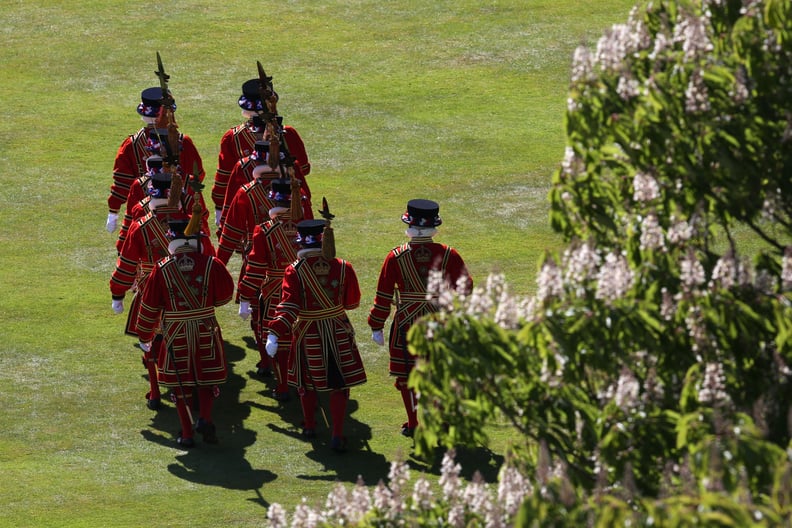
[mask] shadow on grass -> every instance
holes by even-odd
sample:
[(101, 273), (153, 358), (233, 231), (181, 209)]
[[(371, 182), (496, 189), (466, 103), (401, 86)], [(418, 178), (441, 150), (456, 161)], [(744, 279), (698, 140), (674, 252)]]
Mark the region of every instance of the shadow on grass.
[[(454, 463), (461, 465), (460, 477), (468, 481), (472, 480), (474, 474), (478, 471), (486, 482), (493, 483), (498, 482), (498, 474), (504, 463), (504, 457), (485, 447), (460, 447), (455, 448)], [(411, 469), (440, 476), (442, 467), (442, 461), (448, 449), (439, 448), (434, 451), (433, 456), (424, 458), (413, 455), (406, 461)]]
[[(257, 432), (244, 428), (244, 421), (250, 414), (250, 405), (239, 401), (241, 393), (247, 382), (245, 378), (234, 372), (234, 364), (245, 357), (243, 348), (224, 342), (228, 363), (228, 381), (220, 387), (220, 395), (215, 401), (213, 410), (219, 443), (215, 445), (203, 443), (200, 433), (195, 435), (196, 447), (185, 451), (175, 443), (175, 434), (168, 436), (147, 430), (140, 431), (143, 437), (152, 442), (177, 449), (181, 452), (176, 457), (179, 462), (168, 465), (168, 471), (176, 477), (198, 484), (241, 490), (251, 490), (257, 496), (247, 499), (268, 508), (269, 504), (262, 496), (260, 490), (265, 483), (275, 480), (276, 475), (269, 470), (254, 469), (245, 457), (246, 448), (256, 442)], [(152, 417), (150, 428), (175, 433), (179, 426), (178, 418), (174, 407), (170, 405), (161, 409)]]
[[(317, 420), (317, 438), (310, 440), (304, 440), (301, 434), (302, 429), (301, 425), (302, 417), (298, 401), (296, 408), (298, 414), (292, 416), (293, 428), (284, 428), (274, 424), (267, 425), (271, 430), (288, 437), (305, 442), (310, 448), (306, 453), (306, 457), (324, 466), (321, 475), (297, 475), (298, 479), (317, 481), (356, 483), (360, 476), (367, 484), (377, 482), (389, 472), (390, 464), (383, 454), (372, 452), (369, 441), (372, 436), (371, 428), (366, 424), (354, 418), (354, 414), (359, 408), (358, 402), (350, 398), (347, 407), (347, 414), (344, 424), (344, 434), (347, 440), (345, 453), (338, 453), (330, 448), (331, 430), (321, 415)], [(320, 404), (329, 420), (328, 393), (321, 393)], [(317, 413), (322, 414), (321, 409)]]

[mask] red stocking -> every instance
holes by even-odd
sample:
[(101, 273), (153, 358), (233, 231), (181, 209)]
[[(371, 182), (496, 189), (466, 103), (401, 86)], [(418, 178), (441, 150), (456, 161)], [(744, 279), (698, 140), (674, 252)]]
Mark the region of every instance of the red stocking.
[(349, 389), (333, 390), (330, 395), (330, 411), (332, 423), (332, 437), (343, 437), (343, 431), (344, 421), (346, 413), (346, 409), (349, 396)]
[(316, 425), (315, 416), (318, 399), (317, 394), (315, 391), (304, 390), (300, 396), (301, 405), (304, 418), (304, 429), (315, 429)]
[(212, 423), (212, 412), (214, 396), (213, 389), (212, 387), (201, 386), (197, 388), (199, 403), (199, 413), (201, 418), (207, 423)]
[(191, 422), (188, 407), (191, 406), (191, 393), (189, 388), (187, 389), (188, 393), (187, 396), (183, 395), (181, 388), (177, 387), (173, 389), (173, 391), (176, 398), (176, 407), (181, 427), (181, 437), (184, 439), (193, 437), (193, 426)]
[(414, 428), (418, 426), (417, 413), (417, 400), (414, 391), (408, 388), (406, 379), (402, 378), (397, 378), (395, 386), (401, 393), (408, 420), (407, 423), (407, 427)]

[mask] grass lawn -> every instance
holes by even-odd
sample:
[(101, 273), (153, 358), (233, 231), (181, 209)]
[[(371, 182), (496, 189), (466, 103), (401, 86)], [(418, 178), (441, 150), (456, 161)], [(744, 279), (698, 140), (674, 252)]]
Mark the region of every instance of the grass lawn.
[[(632, 1), (513, 0), (495, 1), (291, 1), (272, 3), (190, 1), (140, 4), (118, 1), (0, 1), (0, 174), (0, 468), (0, 526), (261, 526), (269, 504), (279, 502), (290, 511), (303, 498), (320, 507), (335, 480), (353, 484), (360, 474), (369, 486), (387, 477), (390, 460), (410, 459), (414, 471), (437, 475), (438, 464), (411, 457), (411, 442), (397, 434), (404, 419), (401, 400), (387, 374), (387, 352), (371, 342), (365, 321), (385, 252), (405, 239), (400, 216), (411, 197), (438, 200), (444, 222), (436, 239), (455, 246), (466, 259), (476, 280), (501, 271), (517, 294), (531, 294), (539, 258), (560, 241), (549, 228), (547, 197), (551, 174), (564, 155), (563, 116), (572, 51), (580, 44), (593, 45), (606, 27), (626, 20)], [(261, 61), (280, 95), (279, 111), (303, 136), (313, 168), (309, 180), (317, 204), (326, 195), (333, 213), (338, 254), (355, 265), (363, 291), (364, 305), (352, 314), (370, 382), (353, 390), (346, 430), (352, 450), (342, 457), (329, 450), (326, 429), (313, 444), (297, 439), (300, 412), (296, 399), (282, 406), (268, 395), (273, 384), (250, 376), (257, 359), (248, 324), (237, 317), (235, 304), (218, 310), (232, 369), (215, 407), (220, 444), (182, 451), (175, 447), (176, 415), (172, 404), (155, 413), (144, 408), (147, 385), (135, 341), (123, 335), (125, 316), (112, 315), (108, 282), (115, 263), (114, 236), (104, 230), (113, 158), (124, 137), (142, 126), (136, 111), (141, 89), (156, 85), (156, 51), (161, 53), (178, 106), (176, 118), (198, 147), (211, 185), (221, 134), (242, 119), (236, 102), (243, 82), (256, 75), (256, 60)], [(492, 424), (493, 448), (467, 449), (458, 456), (467, 477), (477, 469), (493, 482), (511, 436), (507, 428)], [(229, 267), (235, 275), (241, 265), (235, 256)]]

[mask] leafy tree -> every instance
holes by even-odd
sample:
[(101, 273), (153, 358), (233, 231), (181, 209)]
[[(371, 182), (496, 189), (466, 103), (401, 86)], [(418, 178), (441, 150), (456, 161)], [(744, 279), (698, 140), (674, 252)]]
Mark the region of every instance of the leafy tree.
[[(514, 457), (547, 482), (563, 476), (557, 507), (583, 515), (594, 503), (620, 520), (637, 512), (681, 526), (690, 509), (712, 518), (789, 519), (788, 457), (792, 351), (792, 245), (792, 2), (781, 0), (709, 0), (690, 2), (665, 0), (634, 8), (626, 24), (614, 26), (592, 50), (581, 46), (575, 53), (566, 116), (567, 145), (564, 158), (553, 178), (550, 222), (568, 243), (564, 252), (546, 255), (538, 275), (536, 296), (524, 301), (511, 296), (502, 277), (494, 276), (467, 298), (437, 291), (442, 310), (413, 327), (409, 335), (410, 351), (421, 358), (409, 381), (421, 396), (422, 425), (417, 438), (419, 452), (430, 452), (438, 443), (450, 446), (488, 442), (486, 425), (495, 420), (515, 429)], [(549, 507), (527, 500), (529, 509)], [(738, 510), (734, 501), (754, 510)]]

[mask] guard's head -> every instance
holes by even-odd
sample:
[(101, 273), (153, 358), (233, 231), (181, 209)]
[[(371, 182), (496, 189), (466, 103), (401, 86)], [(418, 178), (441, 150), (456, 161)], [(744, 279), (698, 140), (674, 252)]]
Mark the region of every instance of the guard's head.
[(406, 212), (401, 216), (402, 221), (411, 227), (424, 228), (433, 228), (443, 224), (439, 214), (439, 205), (433, 201), (425, 199), (413, 199), (408, 202)]
[(327, 221), (318, 219), (302, 220), (297, 225), (298, 234), (296, 240), (301, 246), (303, 248), (321, 248), (322, 244), (323, 232)]
[[(148, 122), (156, 118), (159, 114), (162, 105), (163, 93), (161, 86), (147, 88), (141, 92), (141, 101), (137, 107), (137, 113)], [(176, 105), (175, 102), (171, 105), (171, 110), (176, 111)], [(167, 95), (171, 95), (169, 91)]]
[[(243, 83), (242, 88), (242, 94), (238, 100), (238, 104), (244, 113), (258, 113), (267, 110), (266, 103), (261, 99), (260, 84), (260, 80), (257, 78), (253, 78)], [(278, 97), (277, 93), (273, 91), (277, 102)]]

